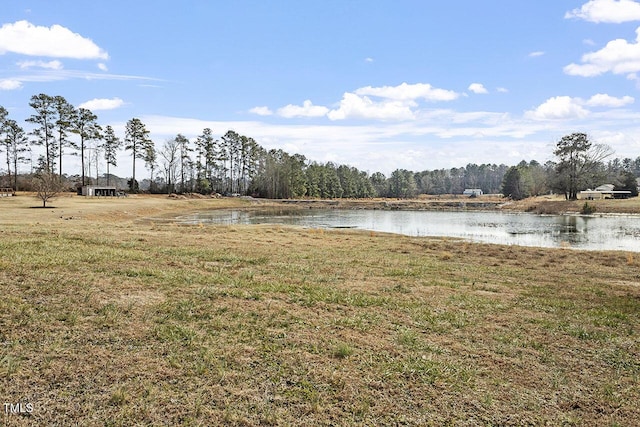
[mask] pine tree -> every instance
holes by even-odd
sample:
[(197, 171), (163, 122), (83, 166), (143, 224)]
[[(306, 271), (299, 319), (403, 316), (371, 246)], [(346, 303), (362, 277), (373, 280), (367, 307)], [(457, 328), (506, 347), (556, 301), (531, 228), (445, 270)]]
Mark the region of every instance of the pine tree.
[(72, 131), (80, 136), (80, 146), (75, 148), (80, 149), (81, 163), (81, 167), (82, 185), (85, 186), (85, 154), (86, 142), (93, 140), (100, 140), (103, 138), (101, 126), (97, 124), (97, 116), (89, 110), (84, 108), (80, 108), (74, 118)]
[(152, 142), (149, 137), (149, 132), (142, 121), (137, 118), (132, 118), (126, 123), (125, 144), (125, 150), (130, 150), (132, 153), (133, 167), (132, 174), (132, 178), (130, 182), (130, 192), (136, 192), (136, 181), (135, 177), (136, 161), (139, 158), (144, 159), (148, 146), (152, 144)]
[(36, 138), (32, 143), (37, 146), (43, 146), (45, 150), (44, 161), (44, 166), (48, 173), (53, 173), (55, 166), (55, 159), (57, 151), (57, 146), (55, 140), (53, 131), (55, 126), (56, 116), (55, 98), (45, 94), (33, 95), (29, 104), (36, 112), (25, 121), (37, 125), (30, 134)]
[(106, 162), (107, 172), (107, 187), (110, 183), (110, 178), (109, 165), (117, 166), (117, 152), (121, 149), (122, 145), (122, 141), (116, 136), (114, 131), (112, 127), (108, 125), (105, 130), (104, 137), (104, 142), (102, 146), (104, 150), (104, 157)]

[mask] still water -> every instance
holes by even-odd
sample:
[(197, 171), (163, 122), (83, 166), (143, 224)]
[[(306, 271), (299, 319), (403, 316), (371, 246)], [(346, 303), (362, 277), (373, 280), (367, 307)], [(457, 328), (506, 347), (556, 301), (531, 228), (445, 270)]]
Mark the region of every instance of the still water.
[(518, 214), (478, 211), (443, 212), (439, 211), (334, 210), (320, 209), (291, 210), (271, 209), (254, 211), (232, 210), (218, 210), (198, 213), (180, 217), (177, 222), (187, 224), (209, 223), (216, 224), (278, 224), (295, 225), (312, 228), (349, 228), (416, 236), (434, 236), (460, 238), (477, 242), (540, 247), (567, 247), (591, 250), (622, 250), (640, 252), (640, 216), (582, 216)]

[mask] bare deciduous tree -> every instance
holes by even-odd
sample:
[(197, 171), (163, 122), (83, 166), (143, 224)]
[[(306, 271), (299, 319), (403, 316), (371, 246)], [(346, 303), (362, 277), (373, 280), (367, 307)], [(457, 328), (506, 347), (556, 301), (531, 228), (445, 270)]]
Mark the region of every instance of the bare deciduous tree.
[(42, 208), (46, 207), (46, 203), (58, 195), (62, 190), (62, 186), (59, 179), (52, 173), (44, 171), (33, 179), (32, 185), (38, 195), (36, 197), (42, 201)]

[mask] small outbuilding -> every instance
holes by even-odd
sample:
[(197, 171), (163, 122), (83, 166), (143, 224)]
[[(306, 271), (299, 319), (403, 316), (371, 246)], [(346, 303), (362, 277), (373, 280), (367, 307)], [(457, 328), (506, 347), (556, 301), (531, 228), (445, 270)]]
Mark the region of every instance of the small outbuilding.
[(14, 192), (13, 188), (7, 187), (3, 187), (1, 188), (0, 189), (0, 197), (8, 197), (15, 196), (15, 190)]
[(482, 189), (466, 189), (463, 191), (463, 195), (468, 196), (473, 196), (475, 197), (483, 195), (483, 193)]
[(102, 196), (109, 197), (117, 197), (117, 191), (116, 187), (96, 186), (89, 185), (84, 187), (83, 185), (81, 195), (89, 197), (98, 197)]

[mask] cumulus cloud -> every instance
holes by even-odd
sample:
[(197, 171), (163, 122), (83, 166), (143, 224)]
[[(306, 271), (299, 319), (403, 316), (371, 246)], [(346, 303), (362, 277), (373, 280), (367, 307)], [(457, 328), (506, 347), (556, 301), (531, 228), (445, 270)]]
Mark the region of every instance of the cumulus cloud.
[(264, 106), (256, 106), (258, 107), (251, 108), (249, 111), (250, 113), (255, 114), (262, 116), (271, 116), (273, 113), (268, 107)]
[(488, 90), (482, 85), (484, 84), (477, 83), (473, 83), (469, 85), (468, 90), (476, 94), (487, 94)]
[(277, 110), (278, 115), (286, 118), (301, 117), (322, 117), (326, 115), (329, 111), (328, 107), (320, 106), (314, 106), (310, 100), (305, 100), (302, 106), (294, 105), (290, 104)]
[(616, 97), (606, 94), (597, 94), (586, 100), (577, 97), (561, 96), (551, 98), (546, 101), (535, 109), (525, 113), (525, 117), (529, 119), (540, 120), (573, 119), (583, 119), (592, 113), (585, 107), (602, 108), (619, 108), (631, 104), (636, 100), (630, 96)]
[(634, 103), (634, 98), (630, 96), (624, 96), (620, 98), (614, 97), (607, 94), (597, 94), (593, 96), (584, 104), (591, 107), (604, 107), (617, 108)]
[(528, 56), (533, 58), (534, 57), (539, 57), (545, 55), (545, 52), (543, 51), (535, 51), (530, 53), (529, 52)]
[(98, 63), (97, 66), (100, 70), (106, 72), (108, 71), (108, 66), (107, 68), (106, 64), (102, 63)]
[(570, 19), (582, 19), (590, 22), (601, 23), (619, 23), (640, 20), (640, 3), (630, 0), (590, 0), (579, 8), (566, 12), (565, 18)]
[[(368, 86), (359, 88), (352, 92), (346, 92), (335, 108), (331, 109), (327, 107), (315, 105), (309, 100), (305, 100), (301, 106), (290, 104), (276, 110), (275, 114), (281, 117), (290, 118), (298, 117), (315, 118), (326, 117), (331, 120), (362, 119), (387, 121), (396, 120), (416, 120), (419, 105), (417, 101), (450, 101), (458, 98), (460, 94), (450, 90), (440, 89), (424, 83), (412, 84), (403, 83), (396, 86), (386, 86), (376, 87)], [(266, 106), (258, 106), (249, 110), (250, 113), (265, 116), (273, 115), (275, 113)], [(480, 93), (487, 93), (486, 89), (480, 84), (474, 84), (472, 88)]]
[(22, 84), (20, 81), (11, 79), (3, 79), (5, 80), (0, 80), (0, 90), (14, 90), (22, 88)]
[(397, 86), (393, 86), (373, 87), (369, 86), (357, 89), (355, 95), (373, 96), (395, 100), (400, 100), (404, 101), (422, 99), (428, 101), (450, 101), (458, 98), (459, 94), (453, 91), (443, 89), (435, 88), (429, 84), (422, 83), (412, 84), (403, 83)]
[(109, 99), (100, 99), (96, 98), (83, 103), (78, 106), (82, 108), (88, 109), (93, 111), (106, 110), (111, 110), (116, 109), (124, 105), (124, 101), (117, 97)]
[(380, 102), (375, 102), (366, 96), (360, 96), (354, 93), (345, 93), (338, 108), (329, 112), (327, 117), (331, 120), (341, 120), (353, 118), (359, 119), (390, 120), (413, 120), (415, 116), (411, 109), (411, 105), (415, 104), (397, 100), (387, 100)]
[(616, 74), (630, 74), (640, 71), (640, 28), (637, 28), (635, 43), (631, 43), (623, 39), (618, 39), (611, 41), (603, 48), (595, 52), (591, 52), (583, 55), (581, 59), (583, 64), (577, 64), (573, 63), (564, 67), (565, 74), (587, 77), (597, 76), (609, 72)]
[(417, 117), (415, 109), (418, 105), (417, 101), (421, 100), (430, 102), (443, 101), (450, 101), (456, 99), (461, 95), (453, 91), (437, 88), (425, 83), (409, 84), (405, 83), (395, 86), (388, 86), (376, 87), (368, 86), (357, 89), (353, 92), (346, 92), (339, 104), (338, 108), (332, 110), (326, 115), (330, 120), (359, 119), (364, 119), (388, 121), (393, 120), (413, 120)]
[(573, 119), (582, 119), (589, 115), (589, 111), (582, 107), (580, 100), (566, 96), (557, 96), (549, 99), (535, 109), (525, 113), (525, 117), (530, 119), (539, 120)]
[(508, 89), (503, 87), (498, 87), (497, 90), (500, 93), (508, 93)]
[(374, 59), (370, 57), (366, 57), (368, 58), (365, 58), (365, 62), (371, 63), (374, 62)]
[(27, 21), (23, 20), (12, 23), (5, 24), (0, 27), (0, 55), (8, 52), (31, 56), (38, 56), (83, 59), (108, 59), (108, 54), (91, 40), (71, 31), (63, 26), (55, 25), (50, 27), (36, 26)]

